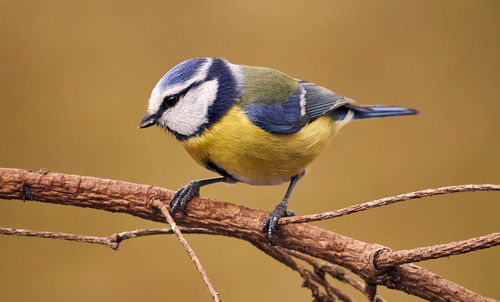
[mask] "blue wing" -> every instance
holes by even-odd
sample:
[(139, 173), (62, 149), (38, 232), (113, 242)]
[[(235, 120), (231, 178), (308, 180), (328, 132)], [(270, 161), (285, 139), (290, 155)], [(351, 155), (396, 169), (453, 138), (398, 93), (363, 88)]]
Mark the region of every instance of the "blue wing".
[(311, 83), (300, 81), (296, 90), (289, 96), (287, 100), (279, 102), (279, 99), (273, 104), (265, 103), (253, 103), (243, 106), (243, 110), (249, 118), (255, 125), (268, 132), (278, 134), (292, 134), (297, 132), (308, 123), (323, 115), (328, 113), (337, 108), (346, 104), (353, 102), (353, 100), (340, 96), (323, 87)]
[(295, 92), (290, 95), (286, 101), (279, 103), (270, 104), (258, 103), (254, 103), (244, 106), (243, 109), (246, 114), (254, 124), (267, 132), (281, 134), (292, 134), (297, 132), (307, 123), (307, 119), (301, 117), (300, 95), (303, 94), (303, 88), (299, 85)]

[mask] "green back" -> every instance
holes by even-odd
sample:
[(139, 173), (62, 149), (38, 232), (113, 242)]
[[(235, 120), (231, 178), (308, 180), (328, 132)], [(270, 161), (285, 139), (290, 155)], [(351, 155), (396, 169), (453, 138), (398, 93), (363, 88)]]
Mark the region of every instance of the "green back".
[(270, 105), (283, 103), (288, 100), (291, 94), (293, 94), (298, 87), (298, 81), (279, 71), (273, 69), (262, 67), (242, 66), (242, 70), (244, 74), (245, 84), (240, 102), (242, 106), (253, 104), (263, 104)]

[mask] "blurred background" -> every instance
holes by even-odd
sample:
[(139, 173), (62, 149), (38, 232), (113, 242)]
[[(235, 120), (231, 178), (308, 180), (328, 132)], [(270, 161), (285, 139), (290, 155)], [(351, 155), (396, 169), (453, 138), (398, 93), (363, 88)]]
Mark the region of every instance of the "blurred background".
[[(387, 104), (420, 109), (421, 115), (355, 122), (344, 129), (316, 161), (293, 193), (290, 206), (298, 215), (330, 210), (387, 196), (433, 187), (473, 183), (500, 183), (500, 1), (246, 1), (0, 1), (0, 166), (94, 176), (155, 185), (175, 190), (191, 180), (215, 176), (197, 165), (174, 139), (159, 129), (137, 130), (137, 124), (145, 112), (150, 91), (163, 74), (178, 63), (191, 57), (208, 56), (223, 57), (235, 63), (272, 67), (304, 80), (314, 82), (365, 104)], [(210, 299), (198, 273), (175, 237), (151, 237), (125, 241), (117, 252), (103, 246), (44, 239), (0, 236), (0, 299), (6, 301), (146, 301), (151, 300), (206, 301)], [(365, 241), (385, 245), (398, 250), (454, 241), (500, 231), (498, 192), (456, 194), (412, 201), (323, 222), (318, 226)], [(224, 301), (311, 301), (310, 292), (302, 287), (299, 275), (245, 242), (225, 237), (186, 235)], [(165, 226), (126, 215), (50, 204), (0, 200), (0, 226), (105, 236), (124, 230)], [(496, 248), (418, 264), (485, 296), (500, 298), (500, 249)], [(282, 197), (287, 186), (260, 187), (238, 184), (233, 186), (215, 185), (202, 189), (203, 195), (270, 211)], [(379, 287), (379, 293), (390, 301), (420, 301), (403, 293)], [(333, 282), (355, 298), (363, 301), (362, 295)]]

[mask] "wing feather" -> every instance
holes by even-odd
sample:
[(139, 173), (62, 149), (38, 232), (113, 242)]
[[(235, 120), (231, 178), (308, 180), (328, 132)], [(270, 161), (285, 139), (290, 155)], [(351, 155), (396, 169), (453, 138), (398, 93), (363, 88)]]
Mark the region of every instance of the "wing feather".
[(335, 109), (346, 104), (354, 102), (352, 100), (338, 95), (323, 87), (307, 82), (297, 80), (290, 77), (283, 73), (272, 69), (259, 67), (250, 67), (244, 66), (243, 70), (245, 77), (245, 82), (241, 99), (239, 103), (245, 113), (248, 117), (255, 125), (268, 132), (278, 134), (292, 134), (297, 132), (308, 123), (313, 121), (319, 117), (326, 114)]
[(307, 82), (302, 82), (298, 83), (306, 90), (306, 103), (305, 107), (306, 111), (309, 121), (312, 121), (319, 117), (328, 113), (344, 105), (355, 102), (354, 100), (338, 95), (331, 91), (323, 87)]

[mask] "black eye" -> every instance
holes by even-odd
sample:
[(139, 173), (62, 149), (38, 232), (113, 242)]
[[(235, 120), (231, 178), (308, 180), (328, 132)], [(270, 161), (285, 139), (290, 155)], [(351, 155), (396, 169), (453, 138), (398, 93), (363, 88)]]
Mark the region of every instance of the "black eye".
[(173, 106), (178, 102), (179, 98), (179, 96), (177, 95), (169, 95), (164, 97), (162, 105), (163, 106), (166, 108), (172, 107)]

